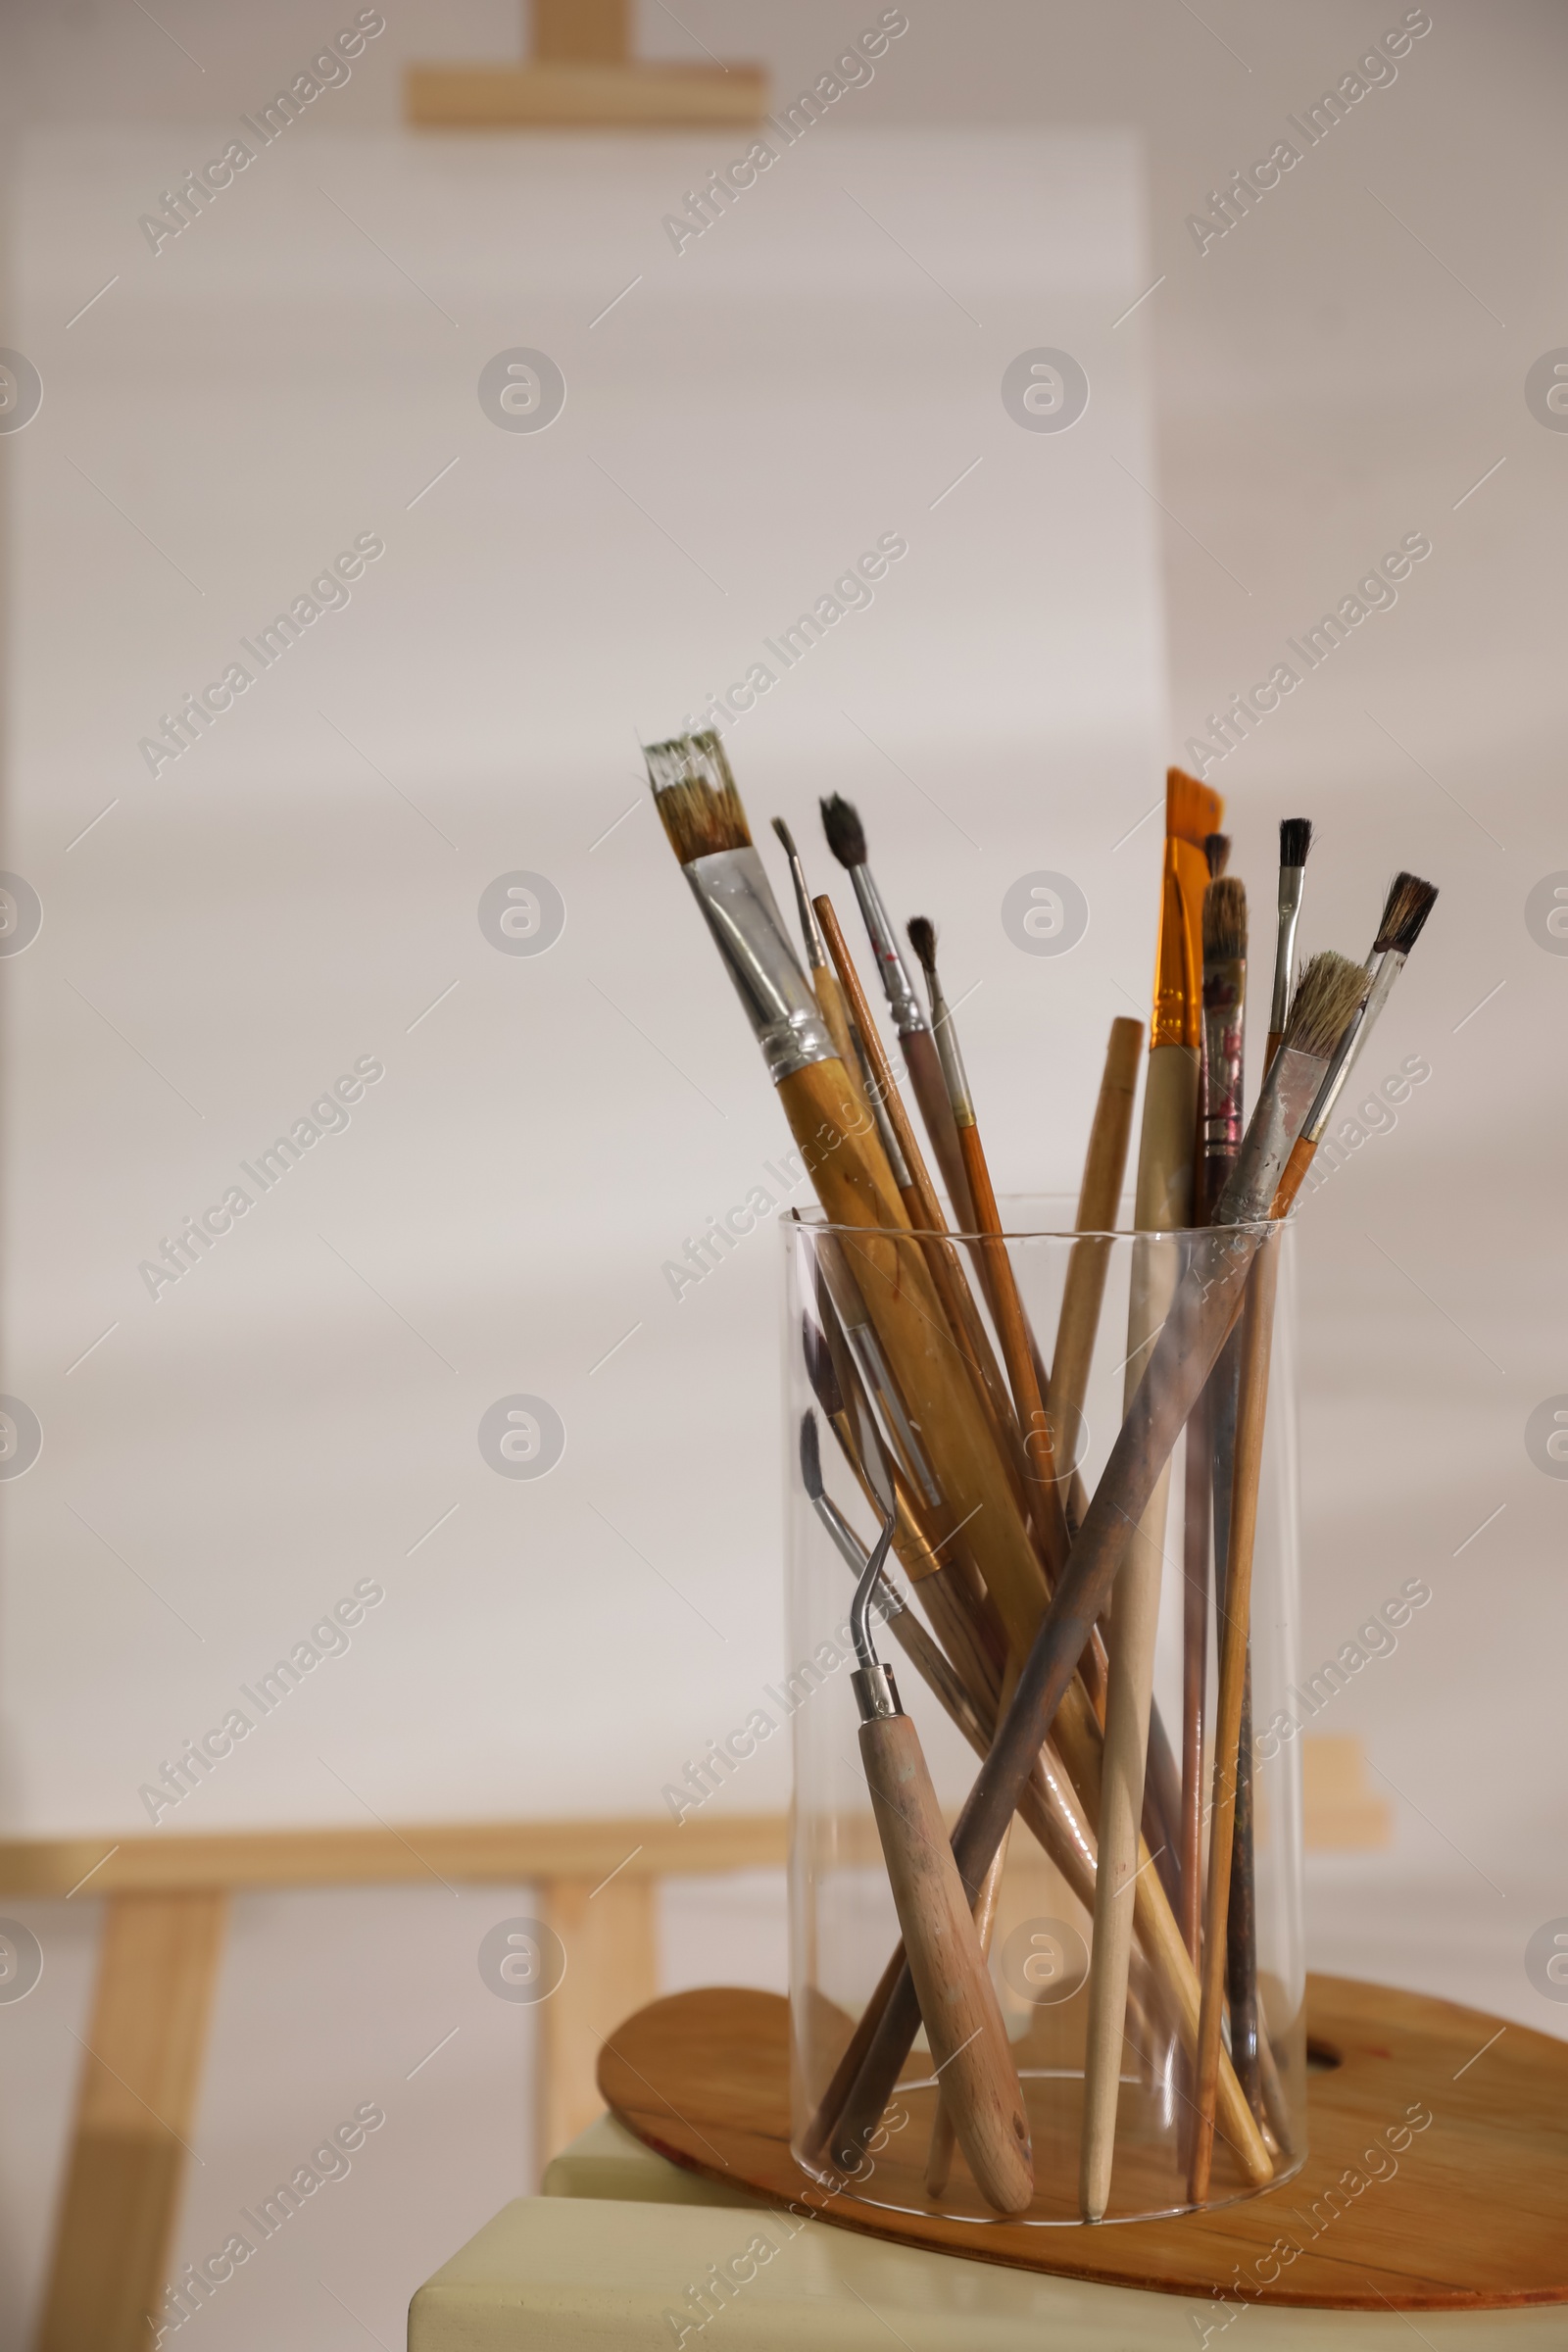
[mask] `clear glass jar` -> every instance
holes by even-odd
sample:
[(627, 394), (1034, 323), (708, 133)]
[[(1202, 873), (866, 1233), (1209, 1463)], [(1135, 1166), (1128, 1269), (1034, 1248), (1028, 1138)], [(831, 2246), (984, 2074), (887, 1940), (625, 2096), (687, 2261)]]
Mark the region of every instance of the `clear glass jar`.
[[(974, 1709), (966, 1739), (900, 1642), (898, 1617), (873, 1621), (876, 1647), (914, 1725), (950, 1830), (980, 1765), (973, 1735), (993, 1721), (1001, 1662), (975, 1628), (982, 1544), (946, 1504), (908, 1387), (877, 1339), (864, 1236), (810, 1215), (783, 1222), (789, 1263), (785, 1388), (788, 1494), (787, 1672), (778, 1690), (791, 1711), (795, 1783), (790, 1883), (793, 2152), (808, 2172), (873, 2205), (995, 2222), (956, 2150), (941, 2188), (926, 2185), (940, 2092), (923, 2034), (917, 2037), (867, 2157), (848, 2183), (821, 2153), (823, 2099), (900, 1933), (859, 1754), (849, 1621), (855, 1544), (831, 1533), (802, 1475), (802, 1419), (812, 1419), (824, 1493), (867, 1548), (881, 1521), (851, 1460), (855, 1384), (869, 1400), (908, 1498), (888, 1575), (918, 1629), (945, 1647)], [(1231, 1357), (1222, 1357), (1172, 1456), (1165, 1502), (1144, 1827), (1119, 2076), (1106, 2221), (1190, 2211), (1196, 1992), (1182, 1861), (1200, 1838), (1205, 1887), (1217, 1694), (1213, 1519), (1228, 1519), (1230, 1454), (1222, 1430)], [(1251, 1792), (1250, 1835), (1238, 1835), (1234, 1880), (1251, 1886), (1251, 1934), (1233, 1906), (1227, 2005), (1212, 2173), (1202, 2205), (1221, 2205), (1269, 2184), (1236, 2154), (1246, 2125), (1227, 2134), (1227, 2097), (1250, 2108), (1276, 2183), (1298, 2170), (1306, 2153), (1300, 1761), (1292, 1701), (1298, 1651), (1298, 1495), (1291, 1230), (1272, 1229), (1279, 1269), (1250, 1608), (1250, 1737), (1238, 1782)], [(988, 1960), (1027, 2105), (1036, 2183), (1025, 2225), (1079, 2223), (1099, 1798), (1082, 1739), (1070, 1757), (1065, 1730), (1050, 1758), (1060, 1802), (1044, 1838), (1015, 1815), (998, 1887)], [(1213, 1257), (1212, 1233), (1075, 1235), (1070, 1202), (1008, 1201), (1006, 1249), (1044, 1377), (1070, 1527), (1094, 1492), (1131, 1393), (1174, 1285)], [(930, 1249), (908, 1233), (876, 1235), (882, 1281), (919, 1280)], [(985, 1303), (977, 1244), (955, 1245), (999, 1367), (1004, 1354)], [(1105, 1703), (1092, 1664), (1078, 1690), (1079, 1728)], [(1195, 1776), (1192, 1699), (1198, 1655), (1202, 1654), (1201, 1762)], [(1075, 1350), (1057, 1329), (1073, 1267)], [(1201, 1642), (1189, 1597), (1188, 1562), (1205, 1598)], [(1097, 1271), (1103, 1283), (1098, 1316), (1084, 1310)], [(1259, 2032), (1250, 2040), (1246, 2019), (1253, 1985)], [(1048, 1390), (1053, 1353), (1060, 1353), (1058, 1388)]]

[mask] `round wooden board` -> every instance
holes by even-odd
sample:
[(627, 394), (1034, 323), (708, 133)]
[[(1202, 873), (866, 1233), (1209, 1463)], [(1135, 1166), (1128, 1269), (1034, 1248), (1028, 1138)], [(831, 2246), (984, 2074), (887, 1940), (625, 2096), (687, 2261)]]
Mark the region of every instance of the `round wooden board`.
[[(1285, 2305), (1411, 2312), (1568, 2303), (1568, 2044), (1450, 2002), (1333, 1977), (1310, 1977), (1306, 1996), (1311, 2036), (1341, 2057), (1336, 2070), (1311, 2074), (1308, 2155), (1303, 2169), (1277, 2190), (1213, 2211), (1152, 2222), (1037, 2228), (954, 2222), (920, 2209), (922, 2149), (879, 2158), (878, 2190), (916, 2210), (897, 2210), (828, 2193), (796, 2166), (789, 2147), (789, 2013), (782, 1997), (739, 1988), (706, 1988), (658, 2001), (631, 2017), (603, 2047), (598, 2087), (616, 2117), (658, 2154), (723, 2183), (810, 2207), (824, 2219), (875, 2236), (1004, 2265), (1128, 2286)], [(1397, 2154), (1400, 2127), (1429, 2115)]]

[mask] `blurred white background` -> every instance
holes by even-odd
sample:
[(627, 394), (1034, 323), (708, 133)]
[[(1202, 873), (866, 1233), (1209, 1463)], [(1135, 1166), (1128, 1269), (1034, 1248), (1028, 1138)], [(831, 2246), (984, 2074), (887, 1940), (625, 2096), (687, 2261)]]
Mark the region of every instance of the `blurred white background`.
[[(1450, 9), (1241, 224), (1200, 251), (1185, 220), (1404, 15), (1345, 5), (916, 8), (875, 72), (720, 222), (677, 257), (660, 221), (742, 137), (431, 136), (399, 128), (399, 75), (411, 58), (515, 55), (516, 11), (496, 5), (399, 10), (336, 88), (156, 257), (137, 220), (294, 74), (336, 24), (294, 0), (248, 19), (204, 1), (9, 14), (7, 235), (0, 334), (44, 379), (40, 414), (0, 445), (7, 539), (7, 866), (39, 893), (43, 930), (6, 962), (7, 1389), (39, 1415), (43, 1455), (5, 1494), (0, 1819), (8, 1838), (149, 1832), (136, 1789), (363, 1577), (387, 1602), (162, 1830), (657, 1810), (661, 1786), (780, 1668), (777, 1240), (765, 1231), (677, 1303), (661, 1265), (750, 1186), (786, 1136), (639, 782), (638, 738), (672, 729), (887, 532), (909, 552), (730, 738), (756, 829), (784, 812), (825, 888), (815, 795), (855, 798), (894, 909), (933, 908), (1003, 1188), (1072, 1188), (1108, 1019), (1149, 996), (1161, 768), (1409, 532), (1433, 543), (1399, 594), (1212, 771), (1256, 910), (1268, 906), (1278, 816), (1316, 818), (1304, 943), (1364, 947), (1389, 873), (1411, 864), (1444, 896), (1373, 1050), (1373, 1080), (1418, 1054), (1434, 1074), (1309, 1204), (1300, 1238), (1304, 1658), (1327, 1657), (1412, 1574), (1435, 1599), (1335, 1705), (1395, 1812), (1389, 1852), (1311, 1864), (1307, 1935), (1315, 1964), (1448, 1992), (1561, 2032), (1522, 1965), (1531, 1933), (1567, 1908), (1559, 1582), (1565, 1489), (1525, 1450), (1529, 1415), (1568, 1385), (1560, 1224), (1562, 960), (1525, 903), (1568, 858), (1555, 740), (1567, 441), (1526, 405), (1527, 371), (1568, 340), (1558, 152), (1565, 29), (1551, 8)], [(357, 2101), (381, 2097), (389, 2128), (207, 2324), (223, 2346), (347, 2341), (332, 2290), (392, 2343), (411, 2288), (530, 2175), (527, 2021), (483, 1992), (472, 1950), (519, 1895), (432, 1891), (246, 1898), (231, 1932), (177, 2260), (193, 2258)], [(97, 1923), (87, 1903), (13, 1905), (47, 1951), (39, 1990), (0, 2014), (3, 2333), (23, 2340), (64, 2146)], [(762, 59), (787, 102), (863, 22), (831, 6), (645, 0), (643, 53)], [(152, 778), (136, 745), (363, 532), (386, 552), (195, 747)], [(363, 1055), (386, 1076), (188, 1276), (151, 1300), (136, 1268)], [(782, 1886), (769, 1879), (665, 1889), (664, 1980), (783, 1982)], [(1061, 960), (1019, 956), (998, 916), (1006, 886), (1040, 866), (1072, 874), (1091, 905), (1088, 936)], [(548, 1397), (568, 1433), (560, 1468), (537, 1484), (494, 1477), (475, 1442), (481, 1413), (513, 1393)], [(1021, 433), (998, 394), (1005, 364), (1037, 345), (1073, 351), (1093, 390), (1070, 433)], [(556, 359), (568, 399), (548, 433), (499, 432), (475, 393), (485, 363), (520, 346)], [(566, 928), (541, 957), (499, 955), (477, 920), (485, 887), (519, 870), (556, 884)], [(733, 1801), (782, 1807), (786, 1758), (764, 1749)], [(403, 2077), (456, 2020), (467, 2030), (414, 2083)]]

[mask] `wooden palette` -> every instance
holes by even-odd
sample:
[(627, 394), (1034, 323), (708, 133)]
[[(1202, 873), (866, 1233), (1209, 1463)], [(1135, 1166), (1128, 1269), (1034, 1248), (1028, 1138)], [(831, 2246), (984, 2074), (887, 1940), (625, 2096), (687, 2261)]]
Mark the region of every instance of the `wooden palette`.
[(657, 2153), (714, 2180), (811, 2208), (824, 2219), (874, 2236), (1023, 2269), (1161, 2291), (1286, 2305), (1417, 2312), (1568, 2303), (1568, 2044), (1450, 2002), (1333, 1977), (1310, 1977), (1306, 2000), (1312, 2050), (1329, 2065), (1309, 2077), (1309, 2151), (1302, 2168), (1274, 2190), (1198, 2215), (1102, 2226), (1030, 2227), (950, 2220), (931, 2212), (920, 2183), (925, 2134), (912, 2130), (878, 2156), (874, 2204), (826, 2191), (797, 2167), (789, 2148), (789, 2010), (779, 1995), (710, 1987), (660, 2000), (632, 2016), (603, 2046), (599, 2089), (617, 2119)]

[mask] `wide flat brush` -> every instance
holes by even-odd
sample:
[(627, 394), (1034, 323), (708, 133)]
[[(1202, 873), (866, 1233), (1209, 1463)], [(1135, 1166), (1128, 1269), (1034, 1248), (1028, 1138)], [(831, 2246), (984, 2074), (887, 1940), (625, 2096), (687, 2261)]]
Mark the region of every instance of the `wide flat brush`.
[[(1365, 996), (1365, 968), (1331, 954), (1314, 957), (1298, 988), (1284, 1044), (1249, 1125), (1236, 1169), (1216, 1209), (1216, 1227), (1203, 1267), (1186, 1275), (1101, 1478), (1073, 1550), (988, 1756), (953, 1834), (955, 1853), (966, 1885), (980, 1884), (1107, 1599), (1138, 1522), (1243, 1304), (1259, 1245), (1252, 1221), (1267, 1217), (1289, 1152), (1331, 1056)], [(905, 1973), (878, 2001), (879, 2010), (834, 2134), (844, 2149), (862, 2148), (886, 2106), (912, 2041), (919, 2012)], [(1174, 1954), (1163, 1940), (1160, 1908), (1145, 1892), (1151, 1874), (1143, 1871), (1136, 1882), (1138, 1916), (1149, 1918), (1152, 1956), (1166, 1973), (1161, 1984), (1178, 1995), (1178, 2030), (1188, 2054), (1196, 2053), (1200, 2019), (1199, 1988), (1173, 1919)], [(1216, 2118), (1249, 2179), (1259, 2185), (1273, 2177), (1273, 2162), (1223, 2050), (1218, 2063)]]
[(959, 1144), (928, 1021), (902, 958), (897, 939), (870, 868), (863, 826), (855, 806), (835, 794), (820, 802), (823, 828), (830, 850), (849, 874), (860, 908), (880, 977), (923, 1121), (952, 1203), (956, 1230), (966, 1233), (976, 1231), (973, 1206)]
[(971, 1519), (968, 1543), (1004, 1620), (1011, 1611), (1027, 1639), (1045, 1598), (1042, 1574), (994, 1437), (946, 1324), (945, 1314), (880, 1146), (865, 1120), (787, 936), (746, 825), (745, 814), (718, 738), (707, 735), (651, 748), (647, 757), (658, 811), (750, 1020), (817, 1197), (831, 1224), (858, 1228), (848, 1248), (855, 1277), (912, 1421), (918, 1425), (945, 1500), (943, 1534)]

